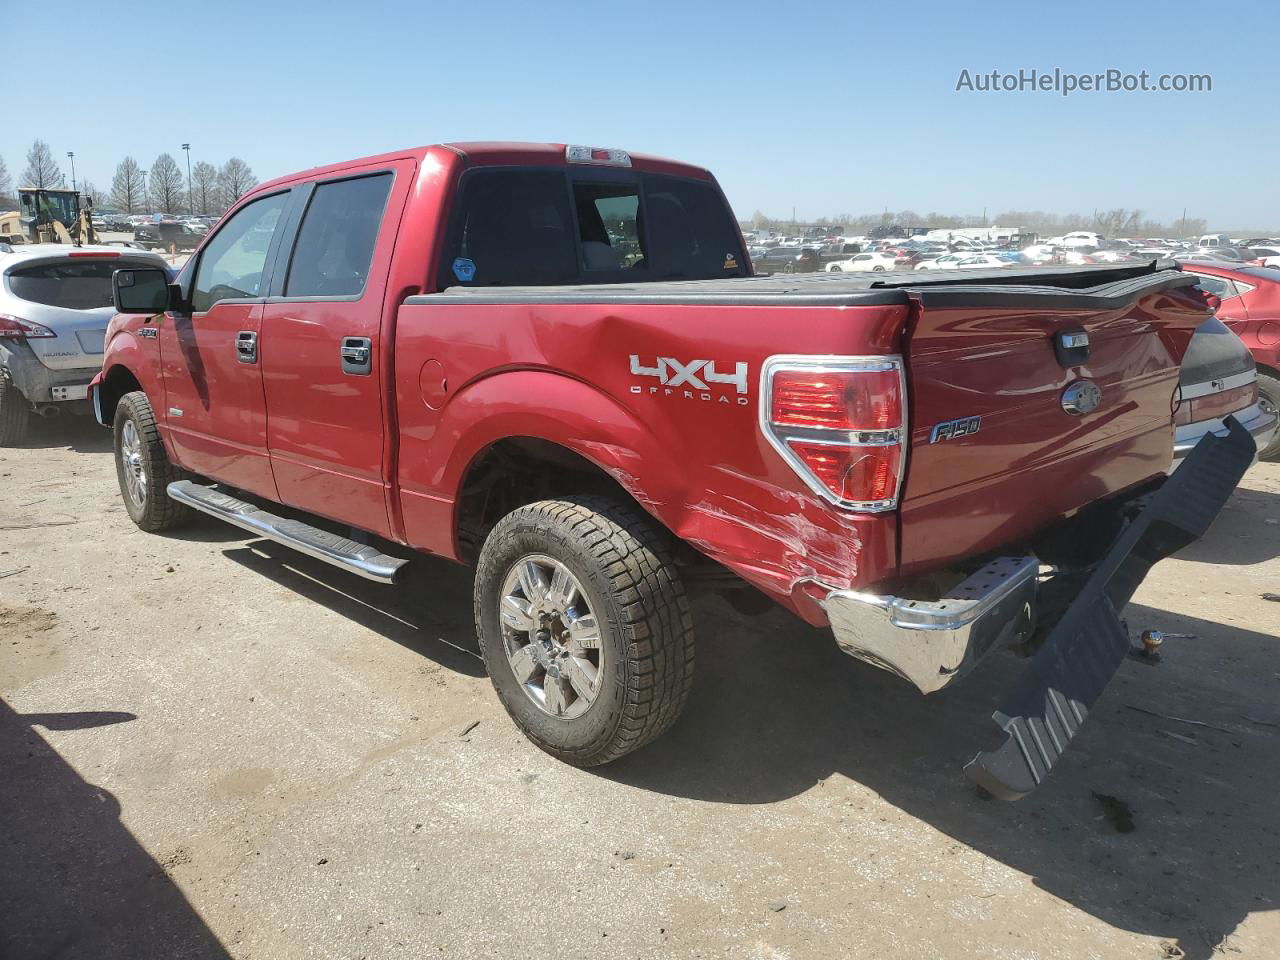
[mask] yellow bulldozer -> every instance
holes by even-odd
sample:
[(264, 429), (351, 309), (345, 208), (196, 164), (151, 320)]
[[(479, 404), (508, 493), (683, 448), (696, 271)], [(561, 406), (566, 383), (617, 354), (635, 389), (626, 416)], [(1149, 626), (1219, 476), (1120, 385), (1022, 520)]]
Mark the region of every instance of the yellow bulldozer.
[(96, 243), (98, 239), (92, 224), (92, 198), (84, 197), (83, 205), (78, 190), (29, 188), (18, 188), (19, 204), (19, 221), (24, 239), (30, 243), (58, 243), (71, 244)]

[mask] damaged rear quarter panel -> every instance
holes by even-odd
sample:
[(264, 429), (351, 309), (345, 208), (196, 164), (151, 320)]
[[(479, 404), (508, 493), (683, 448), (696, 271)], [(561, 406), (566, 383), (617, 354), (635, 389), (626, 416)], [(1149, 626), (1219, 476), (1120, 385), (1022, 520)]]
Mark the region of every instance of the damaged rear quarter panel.
[[(894, 573), (898, 522), (894, 514), (860, 515), (841, 512), (815, 497), (763, 438), (757, 425), (761, 364), (771, 354), (876, 355), (897, 353), (906, 309), (899, 306), (824, 307), (629, 304), (463, 303), (453, 301), (402, 305), (397, 323), (396, 386), (401, 435), (399, 470), (408, 540), (418, 547), (453, 557), (454, 506), (467, 466), (494, 441), (513, 436), (536, 437), (563, 445), (603, 468), (647, 510), (682, 539), (788, 605), (797, 581), (814, 578), (837, 587), (855, 587)], [(437, 370), (448, 384), (443, 397), (429, 406), (419, 374)]]

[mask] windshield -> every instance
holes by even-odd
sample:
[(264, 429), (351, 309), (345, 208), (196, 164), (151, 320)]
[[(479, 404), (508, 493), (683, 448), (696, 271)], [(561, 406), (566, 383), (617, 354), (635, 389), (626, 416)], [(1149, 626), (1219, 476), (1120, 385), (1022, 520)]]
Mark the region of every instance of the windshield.
[(96, 309), (113, 305), (112, 276), (115, 269), (153, 267), (157, 264), (151, 261), (132, 261), (120, 258), (106, 258), (99, 260), (77, 258), (16, 268), (8, 274), (9, 291), (15, 296), (29, 302), (75, 310)]
[[(50, 191), (40, 191), (34, 195), (36, 210), (28, 210), (28, 215), (36, 215), (38, 223), (45, 223), (57, 220), (68, 226), (77, 219), (76, 198), (74, 193)], [(26, 202), (29, 198), (24, 196), (24, 206), (30, 206)]]

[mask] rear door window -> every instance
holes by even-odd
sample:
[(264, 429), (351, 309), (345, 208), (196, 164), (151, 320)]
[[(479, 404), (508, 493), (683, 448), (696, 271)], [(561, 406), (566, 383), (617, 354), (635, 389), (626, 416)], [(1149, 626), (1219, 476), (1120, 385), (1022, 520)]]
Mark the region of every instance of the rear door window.
[(1230, 280), (1212, 275), (1197, 274), (1197, 286), (1206, 293), (1214, 295), (1225, 301), (1238, 295), (1238, 291)]
[(392, 180), (390, 172), (317, 185), (309, 201), (294, 248), (284, 292), (285, 297), (359, 297), (364, 289)]
[(29, 302), (75, 310), (87, 310), (113, 306), (112, 275), (116, 269), (154, 268), (160, 264), (154, 261), (141, 261), (122, 258), (106, 258), (99, 260), (77, 258), (16, 268), (8, 274), (9, 291), (15, 296)]

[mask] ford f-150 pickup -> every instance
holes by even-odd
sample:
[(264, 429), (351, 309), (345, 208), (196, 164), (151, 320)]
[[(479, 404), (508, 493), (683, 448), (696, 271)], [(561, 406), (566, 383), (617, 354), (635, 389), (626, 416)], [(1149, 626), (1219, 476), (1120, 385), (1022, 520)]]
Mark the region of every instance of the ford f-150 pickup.
[(119, 484), (129, 516), (145, 531), (170, 530), (199, 510), (373, 580), (392, 582), (416, 550), (475, 566), (475, 620), (490, 678), (507, 712), (537, 746), (575, 765), (606, 763), (648, 742), (672, 725), (689, 694), (695, 660), (688, 590), (713, 587), (747, 610), (768, 599), (831, 631), (841, 648), (931, 693), (955, 681), (997, 647), (1030, 659), (995, 718), (1003, 732), (965, 768), (979, 785), (1006, 799), (1029, 793), (1048, 773), (1131, 648), (1118, 614), (1152, 564), (1203, 533), (1255, 455), (1253, 440), (1237, 425), (1205, 440), (1168, 480), (1179, 362), (1195, 327), (1210, 314), (1204, 297), (1174, 264), (861, 275), (755, 276), (728, 202), (707, 170), (666, 160), (562, 144), (467, 143), (424, 147), (312, 170), (255, 187), (226, 214), (172, 285), (162, 270), (122, 269), (113, 276), (117, 309), (92, 397), (100, 422), (113, 427)]

